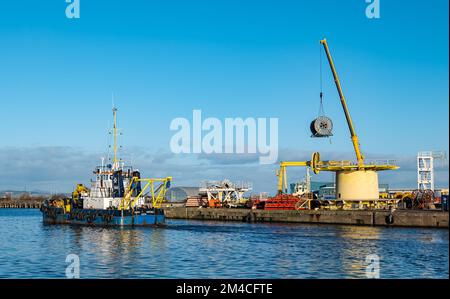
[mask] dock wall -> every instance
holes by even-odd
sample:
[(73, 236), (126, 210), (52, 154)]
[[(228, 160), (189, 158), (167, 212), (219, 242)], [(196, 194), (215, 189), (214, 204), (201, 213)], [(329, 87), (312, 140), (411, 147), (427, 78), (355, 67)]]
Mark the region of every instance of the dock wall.
[(449, 228), (449, 213), (442, 211), (427, 211), (395, 210), (392, 214), (386, 210), (336, 210), (332, 211), (328, 210), (297, 210), (283, 211), (277, 210), (273, 211), (261, 210), (213, 208), (194, 208), (173, 207), (165, 209), (166, 218), (177, 219), (212, 220), (225, 221), (264, 222), (308, 223), (325, 224), (355, 225), (376, 226), (417, 227), (444, 228)]

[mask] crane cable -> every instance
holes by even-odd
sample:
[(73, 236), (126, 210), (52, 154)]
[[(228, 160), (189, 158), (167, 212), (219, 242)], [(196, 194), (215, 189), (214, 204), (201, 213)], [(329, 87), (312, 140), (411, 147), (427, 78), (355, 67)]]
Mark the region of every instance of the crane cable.
[(321, 46), (319, 44), (319, 73), (320, 71), (319, 77), (320, 95), (319, 93), (320, 99), (320, 105), (318, 115), (318, 117), (326, 115), (325, 114), (323, 104), (323, 83), (322, 64), (322, 52), (323, 50)]

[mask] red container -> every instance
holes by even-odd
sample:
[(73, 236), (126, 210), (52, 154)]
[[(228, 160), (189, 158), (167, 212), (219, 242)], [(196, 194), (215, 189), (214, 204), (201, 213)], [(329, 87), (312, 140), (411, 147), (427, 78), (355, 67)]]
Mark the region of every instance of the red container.
[(276, 196), (268, 199), (265, 203), (264, 209), (267, 210), (295, 210), (296, 208), (296, 204), (299, 200), (299, 197), (288, 194), (280, 194)]

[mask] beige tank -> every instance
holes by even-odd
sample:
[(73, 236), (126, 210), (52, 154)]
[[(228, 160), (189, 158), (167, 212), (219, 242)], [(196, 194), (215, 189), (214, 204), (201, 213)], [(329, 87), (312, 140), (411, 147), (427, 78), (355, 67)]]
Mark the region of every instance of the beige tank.
[(357, 171), (340, 171), (336, 172), (336, 198), (343, 200), (375, 200), (379, 198), (378, 179), (378, 174), (376, 171), (366, 170), (359, 170)]

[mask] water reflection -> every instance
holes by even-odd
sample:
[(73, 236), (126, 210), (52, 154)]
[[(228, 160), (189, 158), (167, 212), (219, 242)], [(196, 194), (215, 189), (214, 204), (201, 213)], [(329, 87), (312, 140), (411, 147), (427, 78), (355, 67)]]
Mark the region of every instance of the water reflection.
[(338, 226), (336, 229), (336, 235), (342, 242), (340, 257), (340, 261), (342, 266), (342, 270), (347, 278), (360, 277), (364, 277), (367, 265), (366, 261), (366, 257), (370, 255), (376, 255), (382, 258), (382, 254), (378, 245), (384, 228), (376, 227), (352, 226)]
[(448, 230), (387, 228), (318, 225), (270, 224), (257, 224), (171, 220), (165, 228), (95, 228), (88, 227), (43, 225), (39, 211), (9, 212), (0, 209), (0, 277), (19, 278), (65, 277), (66, 255), (74, 253), (80, 256), (82, 278), (150, 278), (155, 277), (180, 278), (365, 278), (366, 256), (375, 253), (381, 257), (381, 278), (448, 278)]

